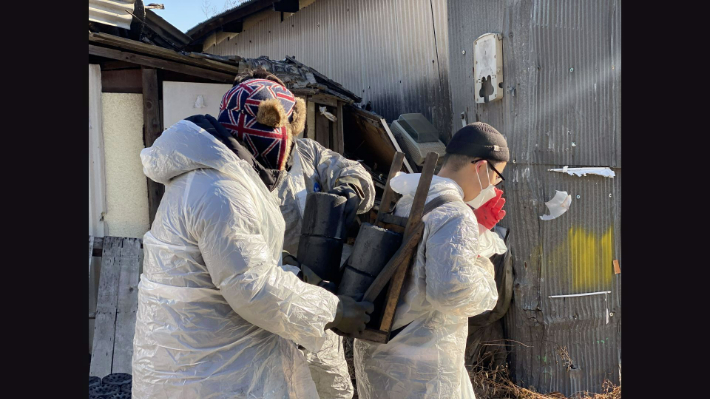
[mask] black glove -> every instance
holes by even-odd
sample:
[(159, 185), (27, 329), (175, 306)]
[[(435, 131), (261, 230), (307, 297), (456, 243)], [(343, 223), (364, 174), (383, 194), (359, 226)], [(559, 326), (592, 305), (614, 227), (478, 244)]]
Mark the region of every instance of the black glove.
[(357, 211), (364, 196), (355, 189), (349, 184), (344, 184), (335, 187), (328, 192), (331, 194), (342, 196), (347, 199), (345, 206), (344, 212), (345, 226), (348, 230), (353, 223), (357, 214)]
[(374, 312), (374, 305), (370, 302), (358, 302), (348, 296), (340, 295), (335, 320), (325, 325), (325, 329), (333, 328), (345, 333), (351, 334), (364, 331), (370, 319), (369, 313)]
[(321, 287), (331, 292), (331, 293), (335, 293), (338, 287), (333, 283), (329, 281), (322, 279), (305, 264), (300, 265), (301, 270), (302, 280), (307, 283)]
[(299, 260), (288, 252), (288, 251), (283, 250), (282, 253), (282, 264), (287, 264), (297, 266), (300, 268), (301, 265)]

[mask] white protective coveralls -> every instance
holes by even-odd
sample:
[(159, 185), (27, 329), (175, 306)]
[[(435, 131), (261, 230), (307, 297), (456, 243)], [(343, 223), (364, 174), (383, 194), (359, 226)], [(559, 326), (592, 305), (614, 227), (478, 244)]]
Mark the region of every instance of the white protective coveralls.
[[(437, 207), (422, 218), (425, 226), (421, 242), (418, 246), (412, 271), (403, 287), (403, 296), (397, 307), (392, 330), (408, 325), (386, 345), (354, 339), (354, 358), (358, 396), (363, 399), (385, 398), (392, 399), (446, 398), (450, 399), (475, 398), (471, 383), (464, 365), (464, 354), (468, 329), (468, 318), (494, 308), (498, 297), (492, 263), (487, 259), (477, 257), (480, 252), (478, 223), (472, 210), (462, 201), (454, 201)], [(404, 174), (391, 179), (391, 189), (403, 195), (396, 205), (395, 216), (408, 216), (420, 174)], [(463, 190), (451, 179), (433, 176), (427, 202), (445, 193), (463, 198)]]
[[(286, 225), (284, 244), (284, 249), (296, 257), (301, 232), (302, 218), (307, 194), (314, 192), (314, 186), (318, 184), (321, 192), (327, 192), (334, 187), (340, 177), (351, 176), (358, 180), (363, 191), (364, 197), (357, 212), (359, 214), (369, 211), (374, 202), (375, 190), (370, 174), (357, 162), (350, 160), (310, 139), (300, 138), (295, 141), (292, 167), (287, 176), (273, 192), (277, 196)], [(319, 352), (305, 351), (311, 373), (320, 397), (324, 399), (349, 399), (353, 397), (354, 391), (343, 349), (342, 337), (329, 330), (326, 333), (326, 341)]]
[(144, 235), (144, 268), (139, 287), (133, 359), (133, 398), (319, 398), (305, 358), (297, 347), (298, 343), (314, 353), (325, 343), (325, 325), (335, 318), (339, 298), (324, 289), (304, 283), (285, 267), (279, 267), (285, 226), (277, 202), (252, 168), (211, 135), (193, 123), (183, 120), (164, 131), (151, 147), (140, 151), (145, 175), (165, 185), (166, 189), (150, 231)]

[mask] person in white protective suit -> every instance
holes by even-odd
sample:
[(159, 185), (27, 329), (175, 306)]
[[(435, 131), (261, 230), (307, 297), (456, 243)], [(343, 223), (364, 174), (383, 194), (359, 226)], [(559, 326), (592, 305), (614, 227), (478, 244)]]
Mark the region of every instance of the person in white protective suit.
[(317, 353), (325, 341), (325, 330), (331, 328), (354, 332), (364, 330), (373, 304), (336, 296), (324, 289), (301, 281), (292, 267), (281, 265), (281, 259), (285, 224), (276, 199), (271, 192), (285, 176), (284, 167), (292, 138), (304, 129), (305, 105), (280, 84), (264, 79), (252, 79), (234, 87), (224, 95), (218, 120), (208, 115), (197, 115), (177, 123), (164, 131), (152, 146), (141, 151), (144, 173), (150, 178), (165, 185), (165, 191), (150, 231), (144, 235), (144, 265), (139, 287), (132, 367), (134, 398), (319, 398), (305, 358), (296, 345)]
[[(286, 165), (287, 175), (272, 193), (277, 196), (286, 225), (284, 240), (284, 263), (299, 264), (297, 254), (306, 199), (307, 194), (320, 191), (343, 196), (348, 200), (345, 205), (344, 216), (348, 228), (354, 224), (355, 216), (369, 211), (374, 204), (375, 190), (370, 174), (360, 164), (324, 147), (313, 139), (297, 138), (293, 144), (294, 148)], [(344, 353), (343, 338), (328, 329), (325, 342), (319, 352), (304, 351), (320, 398), (349, 399), (353, 397), (354, 390)], [(246, 78), (241, 76), (235, 82)]]
[[(502, 181), (502, 172), (508, 160), (508, 149), (504, 137), (489, 125), (477, 122), (459, 130), (448, 145), (441, 171), (432, 180), (426, 203), (442, 195), (450, 201), (435, 208), (422, 218), (425, 225), (422, 240), (418, 246), (411, 273), (405, 282), (396, 312), (390, 341), (385, 345), (358, 339), (354, 340), (354, 358), (358, 396), (363, 399), (475, 398), (473, 388), (464, 365), (464, 355), (468, 326), (468, 318), (493, 308), (497, 300), (497, 291), (492, 263), (480, 253), (495, 251), (494, 244), (486, 244), (486, 248), (482, 248), (478, 222), (471, 206), (477, 208), (495, 196), (494, 186)], [(390, 180), (392, 189), (402, 195), (395, 208), (395, 216), (408, 216), (420, 174), (401, 174)]]

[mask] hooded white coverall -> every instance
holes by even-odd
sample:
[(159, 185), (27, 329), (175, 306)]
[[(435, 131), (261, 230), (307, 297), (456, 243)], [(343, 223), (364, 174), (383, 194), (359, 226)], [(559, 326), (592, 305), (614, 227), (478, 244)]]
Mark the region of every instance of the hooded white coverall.
[[(478, 223), (472, 210), (462, 201), (445, 203), (423, 217), (425, 226), (421, 242), (418, 246), (412, 271), (402, 288), (403, 296), (397, 307), (393, 330), (408, 326), (386, 344), (379, 344), (357, 339), (354, 342), (354, 358), (358, 396), (363, 399), (475, 398), (471, 383), (464, 365), (464, 356), (468, 327), (468, 318), (494, 308), (498, 297), (492, 264), (484, 258), (477, 258), (480, 252)], [(396, 205), (395, 216), (408, 216), (420, 174), (398, 175), (390, 183), (393, 190), (403, 195)], [(463, 190), (451, 179), (434, 176), (431, 184), (427, 202), (443, 194), (451, 194), (463, 199)]]
[[(350, 160), (310, 139), (300, 138), (295, 141), (293, 164), (287, 176), (272, 193), (277, 196), (286, 225), (284, 244), (284, 249), (296, 256), (301, 232), (302, 218), (307, 194), (314, 192), (314, 186), (318, 184), (321, 192), (327, 192), (336, 186), (339, 178), (349, 176), (356, 178), (360, 183), (364, 196), (357, 213), (361, 214), (370, 210), (374, 203), (375, 189), (370, 175), (358, 162)], [(342, 337), (329, 330), (326, 334), (326, 341), (319, 352), (306, 352), (311, 374), (321, 399), (349, 399), (353, 397), (354, 391), (344, 355)]]
[(150, 178), (165, 185), (166, 189), (150, 231), (144, 235), (144, 269), (140, 280), (132, 365), (134, 398), (302, 398), (319, 398), (305, 358), (297, 348), (298, 344), (316, 353), (325, 341), (325, 325), (335, 319), (338, 298), (324, 289), (300, 281), (295, 274), (279, 266), (284, 234), (284, 222), (277, 202), (253, 169), (214, 137), (191, 122), (180, 121), (162, 133), (152, 146), (140, 152), (145, 174)]

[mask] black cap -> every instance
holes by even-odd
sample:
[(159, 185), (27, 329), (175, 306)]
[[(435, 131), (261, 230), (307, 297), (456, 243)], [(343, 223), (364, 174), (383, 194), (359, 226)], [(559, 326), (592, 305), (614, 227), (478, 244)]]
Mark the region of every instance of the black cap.
[(462, 128), (456, 132), (446, 147), (446, 153), (464, 155), (472, 157), (478, 157), (489, 160), (507, 162), (509, 161), (509, 152), (506, 139), (493, 127), (485, 123), (479, 122), (474, 122)]

